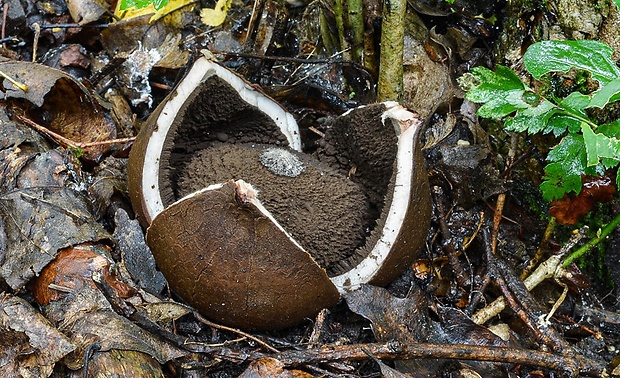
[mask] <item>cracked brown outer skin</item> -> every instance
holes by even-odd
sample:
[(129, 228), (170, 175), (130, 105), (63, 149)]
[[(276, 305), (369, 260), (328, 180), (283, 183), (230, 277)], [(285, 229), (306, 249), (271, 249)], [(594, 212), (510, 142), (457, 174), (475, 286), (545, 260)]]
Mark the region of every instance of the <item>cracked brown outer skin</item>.
[(143, 172), (143, 167), (147, 148), (151, 135), (155, 129), (157, 124), (157, 120), (164, 106), (170, 98), (168, 98), (160, 104), (151, 115), (142, 127), (137, 135), (129, 155), (128, 168), (128, 189), (132, 206), (137, 218), (142, 226), (147, 229), (152, 220), (147, 214), (144, 200), (142, 184)]
[(216, 322), (235, 327), (252, 330), (267, 330), (283, 328), (297, 324), (307, 317), (312, 317), (322, 309), (336, 304), (339, 299), (339, 293), (324, 271), (280, 229), (251, 203), (240, 203), (236, 198), (235, 182), (229, 181), (222, 188), (205, 191), (169, 206), (153, 220), (147, 232), (147, 241), (162, 272), (167, 278), (172, 289), (200, 312)]
[(384, 261), (380, 269), (369, 283), (374, 285), (385, 286), (401, 275), (416, 258), (418, 254), (424, 247), (430, 226), (432, 207), (428, 177), (425, 167), (424, 159), (419, 141), (422, 125), (419, 124), (415, 134), (414, 141), (412, 182), (408, 208), (402, 227), (391, 249), (390, 253)]

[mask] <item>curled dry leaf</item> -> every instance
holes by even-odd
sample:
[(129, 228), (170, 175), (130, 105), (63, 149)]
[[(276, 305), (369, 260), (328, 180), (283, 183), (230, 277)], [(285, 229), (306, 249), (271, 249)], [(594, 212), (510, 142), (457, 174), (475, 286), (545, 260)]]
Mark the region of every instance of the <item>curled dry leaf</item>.
[(56, 363), (76, 348), (69, 339), (55, 328), (42, 315), (23, 299), (6, 294), (0, 294), (0, 359), (2, 363), (0, 367), (0, 375), (4, 377), (49, 377)]
[(59, 252), (54, 261), (47, 265), (33, 281), (31, 287), (34, 298), (40, 305), (46, 305), (61, 298), (71, 291), (78, 290), (85, 285), (94, 285), (92, 278), (93, 272), (98, 271), (103, 272), (103, 277), (110, 286), (115, 289), (120, 297), (127, 298), (135, 294), (135, 290), (130, 286), (117, 280), (115, 276), (110, 272), (110, 262), (99, 250), (108, 248), (104, 245), (85, 244), (64, 249)]
[[(28, 90), (24, 91), (16, 87), (4, 78), (0, 92), (0, 99), (10, 101), (25, 111), (28, 118), (64, 137), (78, 143), (83, 143), (107, 140), (116, 138), (116, 128), (109, 113), (83, 85), (62, 71), (34, 63), (12, 61), (0, 64), (0, 70), (15, 80), (28, 86)], [(103, 145), (86, 149), (83, 155), (85, 159), (96, 161), (111, 147)], [(23, 104), (22, 100), (29, 101), (32, 105)]]
[(147, 241), (160, 268), (175, 291), (197, 309), (216, 321), (243, 328), (265, 329), (291, 326), (336, 303), (340, 293), (355, 289), (364, 283), (386, 284), (400, 274), (417, 254), (425, 239), (430, 219), (430, 204), (427, 178), (418, 141), (421, 122), (417, 116), (395, 103), (378, 104), (354, 110), (339, 118), (314, 156), (303, 153), (299, 130), (293, 117), (272, 100), (223, 67), (202, 58), (197, 61), (187, 76), (151, 116), (140, 132), (130, 156), (128, 175), (132, 205), (147, 231)]

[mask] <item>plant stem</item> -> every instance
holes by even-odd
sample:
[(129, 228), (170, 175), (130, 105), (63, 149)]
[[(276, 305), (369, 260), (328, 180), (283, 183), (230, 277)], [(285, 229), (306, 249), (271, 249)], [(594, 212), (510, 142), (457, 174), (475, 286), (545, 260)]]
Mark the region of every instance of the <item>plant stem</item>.
[(345, 27), (345, 11), (343, 5), (343, 0), (335, 0), (333, 4), (334, 13), (337, 27), (340, 47), (340, 51), (342, 51), (342, 56), (344, 60), (351, 60), (350, 47), (345, 35), (346, 32)]
[(581, 247), (569, 255), (562, 263), (562, 267), (566, 267), (572, 263), (576, 259), (584, 255), (609, 235), (620, 223), (620, 212), (616, 217), (601, 230), (598, 236), (592, 239)]
[(384, 2), (382, 17), (383, 15), (380, 55), (380, 60), (378, 84), (378, 101), (395, 100), (401, 100), (403, 95), (403, 61), (404, 39), (405, 19), (407, 2), (404, 0), (391, 0)]
[[(351, 39), (351, 57), (354, 62), (362, 64), (362, 59), (364, 31), (363, 9), (362, 0), (343, 0), (343, 4), (346, 11), (346, 25), (350, 31)], [(343, 38), (347, 38), (346, 34)]]

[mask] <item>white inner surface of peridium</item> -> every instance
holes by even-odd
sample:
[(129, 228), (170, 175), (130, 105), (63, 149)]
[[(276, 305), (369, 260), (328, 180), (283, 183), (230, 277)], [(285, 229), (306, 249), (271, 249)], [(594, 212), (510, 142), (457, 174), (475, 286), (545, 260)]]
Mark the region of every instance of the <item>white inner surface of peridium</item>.
[(292, 115), (284, 110), (281, 106), (268, 97), (252, 88), (249, 84), (235, 74), (204, 57), (196, 61), (187, 75), (178, 85), (161, 112), (157, 121), (157, 126), (151, 134), (146, 151), (142, 175), (142, 190), (149, 224), (164, 208), (159, 188), (159, 182), (160, 160), (165, 140), (171, 126), (180, 108), (192, 93), (208, 78), (215, 74), (230, 84), (239, 94), (244, 101), (255, 106), (269, 116), (276, 124), (287, 139), (291, 148), (301, 152), (301, 141), (297, 124)]
[(398, 138), (397, 160), (396, 165), (397, 170), (392, 201), (389, 205), (389, 209), (386, 221), (381, 232), (381, 236), (369, 254), (357, 265), (352, 269), (340, 275), (330, 278), (341, 294), (357, 289), (362, 284), (369, 282), (376, 275), (390, 251), (393, 244), (401, 231), (402, 224), (409, 207), (413, 170), (413, 159), (416, 130), (421, 126), (421, 121), (410, 112), (395, 102), (385, 102), (386, 110), (382, 116), (382, 121), (385, 126), (394, 125)]

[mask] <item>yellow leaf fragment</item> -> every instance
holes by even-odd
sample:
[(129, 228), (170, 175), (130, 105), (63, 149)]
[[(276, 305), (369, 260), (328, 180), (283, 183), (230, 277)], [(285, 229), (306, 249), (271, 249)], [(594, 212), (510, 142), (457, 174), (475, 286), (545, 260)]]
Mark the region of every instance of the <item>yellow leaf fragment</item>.
[(218, 0), (218, 1), (214, 9), (208, 8), (203, 8), (200, 13), (201, 21), (206, 25), (214, 27), (221, 25), (226, 19), (227, 13), (231, 6), (232, 0)]
[(171, 0), (165, 6), (158, 10), (155, 10), (153, 4), (140, 9), (134, 7), (124, 10), (120, 10), (120, 1), (118, 1), (115, 13), (119, 20), (126, 20), (152, 14), (154, 15), (149, 20), (149, 24), (183, 7), (193, 4), (195, 0)]

